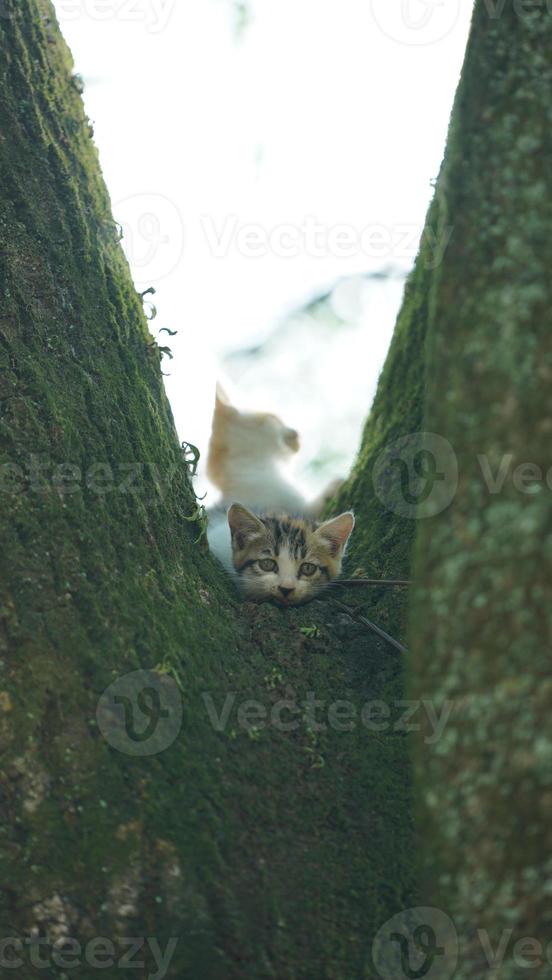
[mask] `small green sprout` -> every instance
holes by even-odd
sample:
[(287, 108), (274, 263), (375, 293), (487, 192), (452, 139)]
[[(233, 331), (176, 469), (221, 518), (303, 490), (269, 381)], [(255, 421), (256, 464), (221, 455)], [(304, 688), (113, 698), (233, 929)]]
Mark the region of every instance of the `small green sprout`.
[(206, 536), (208, 525), (208, 519), (206, 509), (204, 505), (199, 502), (194, 512), (188, 517), (184, 517), (185, 521), (198, 524), (200, 527), (200, 534), (194, 543), (198, 544), (204, 536)]
[(320, 635), (320, 628), (316, 625), (311, 625), (313, 626), (300, 627), (300, 632), (305, 636), (312, 639), (318, 638)]
[(185, 462), (188, 467), (190, 477), (196, 475), (201, 454), (199, 449), (195, 446), (187, 442), (182, 442), (181, 447), (184, 456)]

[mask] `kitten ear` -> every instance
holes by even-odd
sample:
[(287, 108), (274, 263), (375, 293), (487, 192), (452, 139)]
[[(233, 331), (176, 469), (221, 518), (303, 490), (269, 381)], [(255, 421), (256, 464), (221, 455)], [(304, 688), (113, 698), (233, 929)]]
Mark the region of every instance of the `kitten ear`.
[(230, 413), (237, 411), (232, 405), (229, 397), (219, 381), (217, 381), (216, 385), (215, 412)]
[(227, 516), (232, 538), (232, 543), (241, 551), (248, 542), (256, 538), (259, 538), (266, 534), (266, 530), (265, 526), (261, 520), (243, 506), (237, 503), (230, 505)]
[(355, 523), (354, 513), (350, 512), (345, 512), (337, 517), (325, 522), (316, 530), (315, 534), (330, 543), (331, 552), (334, 557), (343, 551), (353, 530)]

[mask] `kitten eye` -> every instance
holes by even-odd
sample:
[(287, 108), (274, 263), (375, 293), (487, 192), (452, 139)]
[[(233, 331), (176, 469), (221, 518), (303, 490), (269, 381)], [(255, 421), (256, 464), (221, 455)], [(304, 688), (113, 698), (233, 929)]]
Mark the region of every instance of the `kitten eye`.
[(268, 572), (274, 572), (278, 570), (277, 562), (272, 559), (263, 559), (258, 561), (259, 568), (263, 571)]
[(318, 569), (318, 566), (312, 563), (302, 563), (300, 570), (300, 574), (306, 577), (311, 577), (315, 574)]

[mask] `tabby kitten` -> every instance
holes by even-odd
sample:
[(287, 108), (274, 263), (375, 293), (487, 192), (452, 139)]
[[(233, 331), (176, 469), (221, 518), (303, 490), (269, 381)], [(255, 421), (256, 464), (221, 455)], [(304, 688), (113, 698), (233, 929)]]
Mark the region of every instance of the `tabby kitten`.
[(208, 511), (208, 539), (211, 550), (230, 574), (234, 574), (247, 597), (258, 601), (273, 600), (285, 606), (296, 605), (314, 598), (325, 585), (339, 575), (346, 545), (354, 525), (354, 517), (350, 512), (319, 525), (315, 521), (342, 481), (334, 481), (316, 500), (308, 501), (286, 473), (285, 464), (299, 448), (299, 434), (284, 424), (276, 415), (263, 412), (244, 412), (235, 407), (218, 384), (206, 473), (221, 493), (220, 501)]
[(349, 512), (320, 524), (308, 519), (283, 515), (256, 515), (236, 502), (228, 510), (228, 524), (230, 529), (233, 562), (238, 581), (247, 598), (257, 601), (271, 600), (282, 606), (296, 606), (311, 600), (330, 582), (339, 575), (346, 546), (354, 526), (354, 515)]

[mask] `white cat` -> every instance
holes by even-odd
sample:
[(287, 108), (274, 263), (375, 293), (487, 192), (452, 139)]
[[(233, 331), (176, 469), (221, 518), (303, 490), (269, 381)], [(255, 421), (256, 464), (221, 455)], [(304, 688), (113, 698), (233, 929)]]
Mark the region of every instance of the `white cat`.
[(233, 571), (231, 539), (227, 518), (228, 507), (236, 501), (256, 513), (282, 513), (315, 518), (319, 516), (326, 502), (334, 496), (342, 481), (333, 481), (319, 497), (309, 503), (285, 471), (285, 464), (299, 449), (299, 436), (296, 430), (289, 428), (274, 414), (263, 412), (243, 412), (233, 406), (221, 386), (217, 385), (215, 407), (207, 461), (207, 476), (221, 492), (221, 499), (209, 515), (208, 539), (211, 549), (229, 571)]

